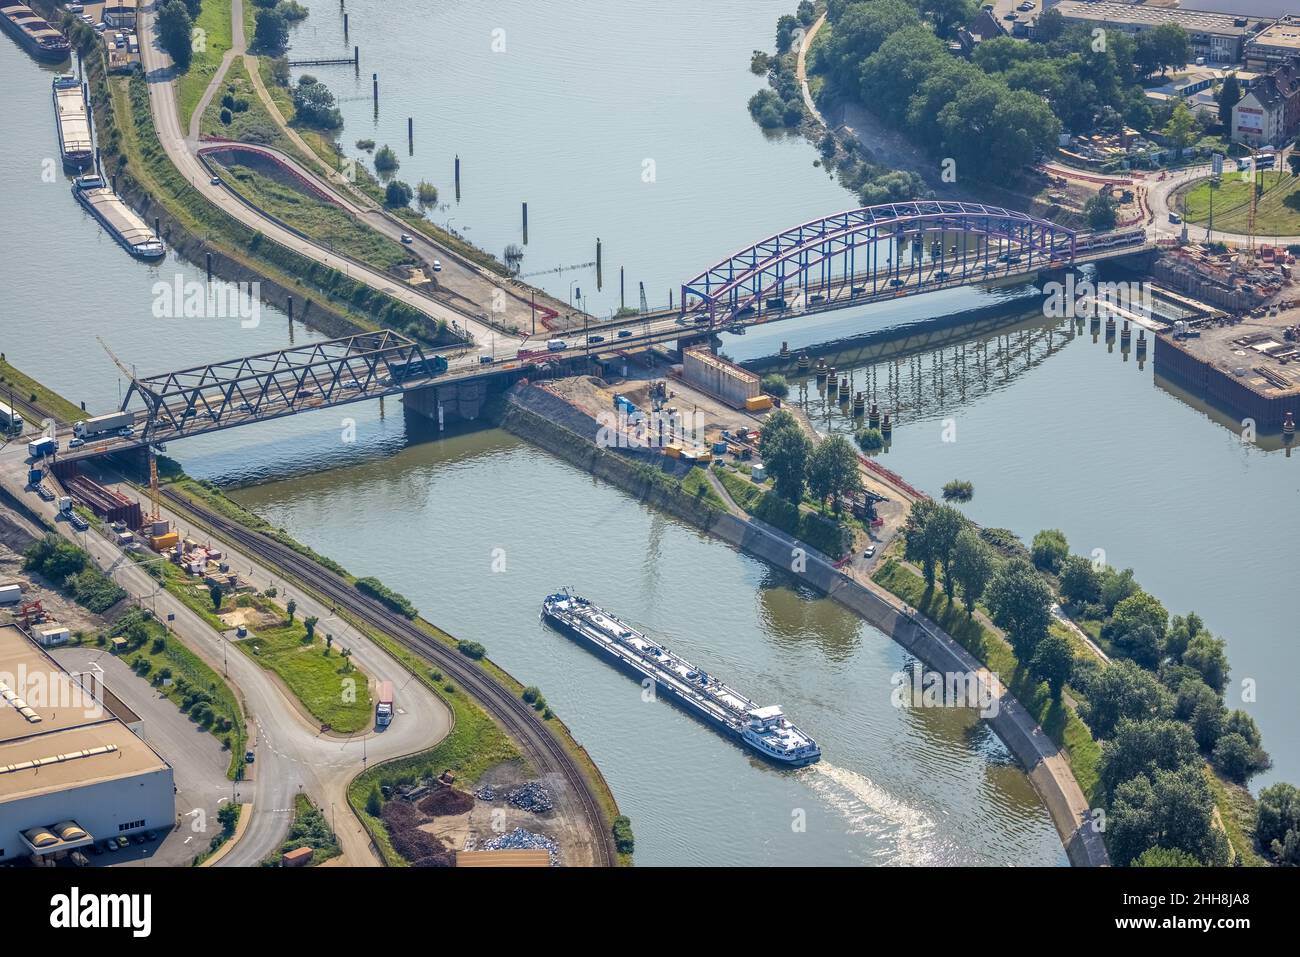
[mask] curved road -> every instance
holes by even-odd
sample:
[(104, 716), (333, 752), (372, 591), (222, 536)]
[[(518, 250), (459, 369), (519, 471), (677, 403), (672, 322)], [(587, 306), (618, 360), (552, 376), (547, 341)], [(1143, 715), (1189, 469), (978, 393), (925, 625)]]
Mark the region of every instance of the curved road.
[[(487, 342), (495, 332), (490, 326), (434, 301), (381, 271), (356, 263), (285, 228), (236, 199), (220, 184), (212, 184), (210, 175), (197, 156), (180, 124), (172, 64), (169, 56), (159, 48), (154, 38), (154, 21), (159, 0), (153, 0), (139, 9), (138, 33), (141, 39), (141, 56), (150, 96), (150, 110), (159, 141), (171, 161), (193, 187), (206, 199), (233, 219), (307, 258), (335, 269), (351, 278), (410, 306), (433, 319), (443, 321), (450, 327), (454, 322), (481, 343)], [(241, 0), (234, 0), (233, 29), (242, 48), (243, 30)], [(234, 46), (227, 56), (233, 58)]]
[[(27, 466), (23, 443), (13, 443), (0, 451), (0, 478), (8, 492), (51, 522), (63, 536), (77, 542), (124, 588), (166, 620), (175, 635), (219, 673), (224, 673), (241, 699), (255, 756), (250, 779), (235, 783), (232, 788), (241, 803), (252, 802), (252, 819), (241, 839), (220, 862), (220, 866), (256, 866), (280, 845), (292, 818), (295, 794), (303, 790), (334, 820), (346, 863), (356, 866), (378, 864), (366, 832), (352, 814), (346, 800), (346, 786), (367, 764), (427, 749), (444, 738), (452, 721), (447, 707), (393, 659), (337, 619), (332, 610), (296, 589), (287, 592), (284, 581), (244, 555), (227, 553), (232, 566), (262, 590), (276, 583), (283, 601), (289, 592), (297, 600), (299, 615), (320, 617), (319, 631), (336, 635), (335, 647), (350, 647), (357, 667), (374, 681), (393, 681), (397, 715), (387, 729), (348, 736), (325, 735), (276, 677), (230, 643), (172, 594), (161, 590), (143, 566), (127, 558), (116, 545), (93, 531), (78, 534), (65, 522), (55, 522), (55, 506), (24, 490)], [(185, 517), (165, 508), (162, 515), (200, 540), (209, 538)], [(183, 816), (191, 809), (178, 807)]]

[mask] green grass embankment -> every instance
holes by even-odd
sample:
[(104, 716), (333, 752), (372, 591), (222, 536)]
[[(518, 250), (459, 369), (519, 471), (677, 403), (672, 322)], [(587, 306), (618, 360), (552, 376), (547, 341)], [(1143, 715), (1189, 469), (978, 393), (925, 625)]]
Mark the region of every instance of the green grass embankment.
[(8, 403), (11, 393), (17, 401), (36, 406), (42, 413), (62, 423), (70, 423), (85, 417), (85, 413), (77, 405), (23, 373), (4, 359), (0, 359), (0, 399)]
[[(193, 25), (194, 30), (193, 55), (188, 69), (176, 80), (177, 103), (183, 130), (188, 130), (191, 117), (209, 84), (220, 68), (223, 55), (232, 48), (232, 31), (231, 0), (203, 0), (199, 14)], [(246, 6), (251, 5), (253, 0), (247, 0)]]

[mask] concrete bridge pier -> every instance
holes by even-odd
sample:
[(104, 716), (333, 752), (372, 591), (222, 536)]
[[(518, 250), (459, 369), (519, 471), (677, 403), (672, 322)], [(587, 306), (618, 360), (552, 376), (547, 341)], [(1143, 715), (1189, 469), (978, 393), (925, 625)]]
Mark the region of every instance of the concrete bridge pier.
[(475, 421), (481, 414), (488, 395), (488, 386), (484, 380), (434, 385), (402, 393), (402, 401), (406, 408), (438, 423), (440, 432), (445, 423)]

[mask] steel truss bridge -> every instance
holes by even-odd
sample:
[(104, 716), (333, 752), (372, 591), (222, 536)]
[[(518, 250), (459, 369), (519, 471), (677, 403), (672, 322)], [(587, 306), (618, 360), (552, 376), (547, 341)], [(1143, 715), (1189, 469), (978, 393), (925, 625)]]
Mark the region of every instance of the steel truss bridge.
[(999, 207), (959, 202), (908, 202), (858, 208), (800, 224), (738, 251), (682, 285), (680, 310), (684, 317), (708, 328), (769, 320), (790, 314), (838, 308), (934, 290), (1070, 267), (1082, 262), (1140, 251), (1148, 245), (1143, 231), (1085, 236), (1055, 223)]
[[(144, 404), (144, 420), (133, 437), (117, 437), (114, 450), (211, 432), (238, 425), (404, 392), (425, 385), (436, 375), (435, 353), (391, 330), (357, 334), (179, 370), (151, 377), (133, 378), (120, 407), (127, 412), (134, 402)], [(93, 454), (105, 451), (96, 439), (87, 440)]]

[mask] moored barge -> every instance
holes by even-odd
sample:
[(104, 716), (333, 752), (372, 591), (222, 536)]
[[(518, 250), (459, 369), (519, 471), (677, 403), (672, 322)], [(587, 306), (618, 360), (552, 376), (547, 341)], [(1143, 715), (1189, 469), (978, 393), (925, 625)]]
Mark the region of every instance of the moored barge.
[(53, 62), (61, 62), (69, 57), (71, 49), (70, 42), (64, 34), (25, 4), (0, 0), (0, 26), (17, 40), (21, 46), (37, 59)]
[(61, 74), (52, 81), (54, 107), (62, 160), (66, 169), (77, 171), (84, 170), (92, 164), (94, 155), (89, 114), (82, 86), (74, 74)]
[(74, 180), (72, 190), (79, 203), (98, 220), (116, 241), (134, 257), (144, 260), (158, 260), (166, 254), (164, 244), (154, 231), (97, 175), (82, 175)]

